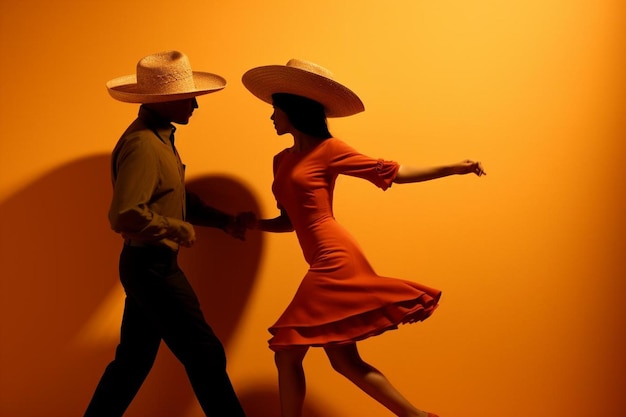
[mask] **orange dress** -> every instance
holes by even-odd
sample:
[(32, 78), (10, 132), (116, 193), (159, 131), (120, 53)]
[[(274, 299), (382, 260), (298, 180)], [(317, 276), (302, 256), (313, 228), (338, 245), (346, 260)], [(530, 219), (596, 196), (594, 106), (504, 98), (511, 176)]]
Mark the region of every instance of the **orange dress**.
[(268, 346), (273, 350), (287, 349), (292, 346), (325, 346), (350, 343), (396, 328), (399, 324), (421, 321), (429, 317), (437, 306), (441, 291), (410, 281), (377, 275), (363, 254), (357, 242), (334, 218), (332, 206), (335, 181), (340, 173), (365, 179), (384, 190), (391, 186), (399, 167), (397, 163), (368, 157), (359, 153), (336, 137), (322, 141), (312, 150), (301, 152), (285, 149), (274, 157), (274, 181), (272, 189), (280, 208), (286, 211), (294, 227), (305, 258), (310, 267), (291, 302), (275, 324), (268, 329), (272, 336)]

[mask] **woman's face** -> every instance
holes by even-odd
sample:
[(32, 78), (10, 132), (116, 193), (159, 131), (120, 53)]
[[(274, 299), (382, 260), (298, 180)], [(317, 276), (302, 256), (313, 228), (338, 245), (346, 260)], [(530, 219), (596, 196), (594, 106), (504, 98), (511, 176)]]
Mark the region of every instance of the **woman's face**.
[(273, 122), (275, 128), (278, 135), (282, 135), (288, 133), (292, 133), (294, 129), (287, 115), (284, 111), (279, 108), (274, 106), (274, 110), (270, 118)]

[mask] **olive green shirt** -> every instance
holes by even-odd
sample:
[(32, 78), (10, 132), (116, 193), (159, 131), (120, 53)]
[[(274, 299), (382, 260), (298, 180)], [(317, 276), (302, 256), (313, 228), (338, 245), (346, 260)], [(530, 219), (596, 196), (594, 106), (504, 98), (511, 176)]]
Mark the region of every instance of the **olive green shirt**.
[(112, 168), (113, 196), (109, 212), (109, 219), (112, 229), (121, 234), (126, 241), (138, 244), (166, 246), (178, 251), (178, 245), (172, 238), (178, 234), (180, 222), (186, 220), (188, 209), (194, 219), (192, 223), (214, 227), (224, 228), (232, 216), (203, 204), (200, 199), (192, 195), (188, 197), (185, 189), (184, 174), (185, 168), (174, 146), (173, 135), (176, 127), (141, 105), (138, 117), (127, 129), (120, 138), (112, 153)]

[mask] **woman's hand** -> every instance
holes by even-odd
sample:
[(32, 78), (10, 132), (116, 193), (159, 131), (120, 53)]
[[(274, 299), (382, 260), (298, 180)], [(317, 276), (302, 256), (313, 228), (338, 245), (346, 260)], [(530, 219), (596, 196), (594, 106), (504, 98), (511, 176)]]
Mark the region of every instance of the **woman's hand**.
[(224, 229), (226, 233), (235, 238), (240, 240), (245, 241), (246, 233), (248, 229), (255, 228), (257, 223), (257, 219), (255, 213), (250, 211), (248, 212), (244, 212), (238, 213), (235, 217), (234, 215)]
[(465, 174), (469, 174), (473, 173), (478, 176), (487, 175), (479, 161), (466, 160), (461, 162), (456, 165), (457, 174), (463, 175)]

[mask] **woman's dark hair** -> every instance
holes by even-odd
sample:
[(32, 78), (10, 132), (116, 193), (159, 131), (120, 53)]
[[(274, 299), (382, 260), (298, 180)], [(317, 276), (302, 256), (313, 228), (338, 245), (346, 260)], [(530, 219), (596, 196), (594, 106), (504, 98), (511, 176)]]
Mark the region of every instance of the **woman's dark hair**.
[(274, 106), (285, 112), (289, 120), (294, 127), (301, 132), (320, 139), (327, 139), (332, 137), (328, 129), (324, 107), (316, 101), (301, 96), (285, 93), (274, 93), (272, 96)]

